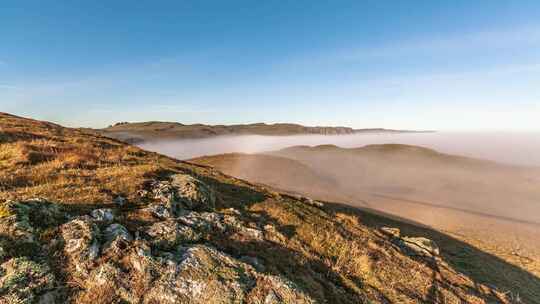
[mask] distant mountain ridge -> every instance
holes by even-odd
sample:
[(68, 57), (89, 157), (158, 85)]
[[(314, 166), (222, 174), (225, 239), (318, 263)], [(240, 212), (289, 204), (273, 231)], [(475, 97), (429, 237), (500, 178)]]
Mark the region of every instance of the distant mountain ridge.
[(354, 129), (349, 127), (338, 126), (334, 127), (330, 126), (304, 126), (299, 124), (287, 123), (279, 123), (271, 124), (261, 123), (245, 124), (225, 125), (185, 124), (174, 122), (167, 122), (151, 121), (149, 122), (139, 122), (133, 123), (121, 122), (98, 131), (104, 135), (132, 143), (165, 139), (190, 139), (205, 138), (217, 136), (238, 135), (288, 136), (289, 135), (345, 135), (361, 133), (390, 133), (417, 132), (419, 131), (400, 130), (396, 130), (380, 128), (358, 129)]

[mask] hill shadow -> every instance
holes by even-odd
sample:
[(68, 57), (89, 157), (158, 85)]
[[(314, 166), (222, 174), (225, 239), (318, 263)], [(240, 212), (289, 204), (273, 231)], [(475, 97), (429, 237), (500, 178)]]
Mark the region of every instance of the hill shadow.
[[(325, 211), (333, 215), (340, 213), (359, 216), (361, 223), (373, 229), (379, 229), (383, 227), (398, 227), (401, 231), (402, 235), (416, 237), (425, 237), (435, 241), (441, 249), (441, 257), (450, 267), (468, 276), (477, 284), (483, 284), (509, 293), (511, 298), (515, 300), (521, 299), (525, 303), (540, 303), (540, 278), (527, 271), (500, 258), (453, 237), (408, 219), (401, 219), (397, 216), (378, 211), (373, 212), (365, 208), (360, 209), (340, 203), (330, 202), (325, 202)], [(444, 283), (444, 279), (437, 278), (439, 272), (435, 265), (430, 265), (434, 270), (433, 286), (430, 292), (436, 300), (437, 294), (436, 285)]]
[[(525, 270), (502, 259), (453, 237), (433, 229), (420, 223), (405, 219), (379, 211), (373, 212), (365, 208), (361, 209), (340, 203), (332, 202), (325, 202), (322, 209), (331, 217), (341, 213), (358, 216), (362, 224), (372, 229), (378, 230), (383, 227), (398, 227), (404, 236), (420, 236), (428, 238), (436, 242), (441, 249), (441, 258), (450, 268), (469, 277), (477, 287), (469, 293), (476, 294), (482, 284), (506, 293), (517, 303), (540, 303), (540, 278)], [(241, 254), (263, 256), (269, 252), (280, 255), (286, 260), (291, 261), (288, 267), (293, 267), (294, 271), (299, 271), (306, 265), (313, 269), (317, 269), (317, 273), (327, 273), (332, 282), (340, 282), (340, 275), (317, 261), (306, 261), (300, 258), (297, 253), (276, 244), (252, 243), (245, 243), (239, 244), (227, 239), (227, 243), (221, 245), (225, 251), (233, 253), (242, 247), (244, 251), (236, 254)], [(272, 195), (265, 191), (266, 187), (254, 189), (241, 185), (222, 182), (212, 177), (203, 177), (205, 181), (220, 193), (223, 207), (232, 207), (245, 210), (254, 204), (262, 202), (267, 199), (272, 199)], [(427, 302), (435, 302), (442, 301), (443, 296), (439, 290), (440, 286), (449, 286), (453, 283), (444, 280), (438, 266), (418, 257), (417, 262), (424, 263), (433, 270), (432, 283), (429, 293)], [(295, 234), (295, 229), (286, 225), (282, 225), (270, 219), (271, 223), (283, 234), (291, 237)], [(381, 302), (391, 302), (387, 299), (385, 300), (381, 292), (370, 286), (371, 293), (381, 294)], [(302, 204), (296, 197), (282, 193), (282, 197), (295, 200)], [(496, 294), (488, 295), (493, 301), (500, 302)], [(400, 290), (405, 295), (414, 298), (410, 291)], [(281, 269), (274, 273), (290, 273), (291, 270)], [(296, 275), (291, 274), (290, 280), (295, 281)], [(426, 302), (426, 299), (419, 299), (419, 301)], [(467, 303), (466, 299), (462, 299), (463, 303)]]

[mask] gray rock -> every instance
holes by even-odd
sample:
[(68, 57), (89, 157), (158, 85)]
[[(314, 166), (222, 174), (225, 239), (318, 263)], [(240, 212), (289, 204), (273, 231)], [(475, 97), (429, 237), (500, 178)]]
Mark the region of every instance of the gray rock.
[(104, 234), (106, 242), (111, 242), (116, 239), (120, 238), (126, 241), (132, 241), (132, 237), (129, 233), (128, 231), (123, 225), (115, 223), (108, 226), (105, 230)]
[(239, 260), (254, 267), (258, 272), (264, 272), (266, 269), (266, 267), (260, 262), (258, 258), (249, 256), (242, 256)]
[(175, 247), (184, 242), (195, 242), (201, 239), (202, 235), (191, 227), (181, 224), (174, 220), (166, 220), (168, 221), (158, 222), (152, 225), (145, 230), (145, 233), (148, 237), (150, 243), (154, 246), (164, 249), (170, 249)]
[(199, 304), (208, 303), (241, 303), (245, 301), (247, 292), (255, 282), (254, 277), (250, 275), (251, 270), (250, 266), (210, 247), (202, 245), (196, 245), (185, 250), (180, 263), (162, 267), (160, 278), (155, 281), (154, 285), (144, 297), (143, 303), (195, 303)]
[(99, 247), (98, 237), (100, 234), (99, 228), (95, 224), (91, 218), (86, 216), (76, 218), (61, 226), (60, 231), (65, 242), (64, 251), (70, 261), (75, 267), (79, 274), (87, 274), (89, 263), (95, 259), (99, 254), (100, 245)]
[(435, 257), (439, 255), (439, 248), (434, 241), (423, 237), (411, 237), (401, 236), (400, 229), (387, 227), (383, 227), (379, 229), (382, 233), (390, 237), (392, 242), (397, 245), (407, 254), (416, 256), (431, 257)]
[(251, 291), (259, 296), (254, 299), (253, 303), (260, 304), (269, 304), (292, 303), (308, 304), (315, 303), (315, 301), (301, 290), (292, 282), (280, 276), (260, 275), (259, 274), (258, 285)]
[(388, 236), (395, 238), (399, 238), (400, 236), (400, 229), (396, 228), (386, 227), (382, 227), (381, 229), (380, 227), (381, 232)]
[(202, 232), (214, 232), (212, 231), (224, 232), (227, 228), (228, 225), (224, 222), (224, 216), (218, 213), (212, 212), (197, 212), (193, 211), (179, 217), (178, 218), (178, 222)]
[(125, 197), (121, 196), (118, 196), (113, 199), (113, 203), (114, 203), (119, 206), (121, 207), (125, 205), (127, 203), (127, 199)]
[(423, 256), (428, 257), (432, 257), (439, 256), (440, 252), (439, 248), (435, 242), (429, 239), (422, 237), (403, 237), (401, 240), (401, 246), (406, 248), (409, 252), (415, 255)]
[(114, 215), (112, 209), (106, 208), (102, 209), (96, 209), (91, 212), (91, 216), (97, 221), (105, 222), (109, 223), (113, 221), (114, 219)]

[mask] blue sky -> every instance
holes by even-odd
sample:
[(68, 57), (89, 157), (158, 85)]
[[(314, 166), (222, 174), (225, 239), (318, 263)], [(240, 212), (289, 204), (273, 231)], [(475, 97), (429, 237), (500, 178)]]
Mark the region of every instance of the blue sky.
[(338, 125), (411, 129), (464, 130), (540, 130), (540, 1), (307, 1), (1, 1), (0, 6), (0, 111), (54, 121), (70, 126), (102, 127), (118, 121), (138, 121), (155, 120), (221, 124), (259, 122), (294, 122), (310, 125)]

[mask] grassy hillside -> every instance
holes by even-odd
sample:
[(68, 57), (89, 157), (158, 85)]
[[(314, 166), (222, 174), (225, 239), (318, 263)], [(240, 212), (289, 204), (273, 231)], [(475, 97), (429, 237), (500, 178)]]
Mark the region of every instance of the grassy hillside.
[[(333, 203), (320, 203), (277, 193), (273, 190), (225, 175), (210, 167), (190, 164), (153, 153), (86, 131), (64, 127), (0, 113), (0, 303), (212, 303), (508, 303), (522, 299), (533, 304), (539, 297), (538, 290), (530, 287), (539, 282), (537, 278), (497, 258), (441, 233), (392, 220)], [(440, 245), (442, 253), (419, 253), (414, 237), (429, 237)], [(402, 228), (400, 236), (390, 234), (383, 226)], [(506, 277), (494, 276), (500, 268), (505, 270)]]

